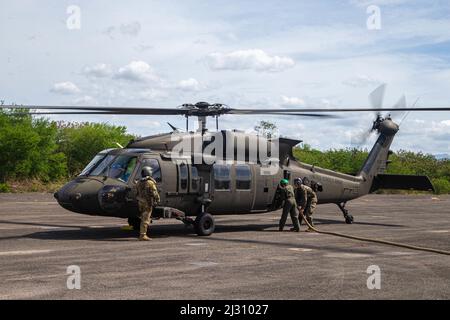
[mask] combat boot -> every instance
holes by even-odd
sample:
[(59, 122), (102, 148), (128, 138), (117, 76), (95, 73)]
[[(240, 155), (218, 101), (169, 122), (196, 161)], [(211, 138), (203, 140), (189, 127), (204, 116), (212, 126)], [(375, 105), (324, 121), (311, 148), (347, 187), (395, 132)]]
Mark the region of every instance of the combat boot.
[(139, 240), (142, 241), (149, 241), (152, 239), (150, 238), (145, 234), (143, 234), (139, 236)]

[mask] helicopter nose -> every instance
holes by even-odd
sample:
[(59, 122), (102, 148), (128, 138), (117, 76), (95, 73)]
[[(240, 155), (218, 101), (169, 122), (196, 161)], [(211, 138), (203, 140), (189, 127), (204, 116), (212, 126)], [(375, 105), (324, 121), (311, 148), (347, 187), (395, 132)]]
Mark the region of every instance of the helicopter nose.
[(98, 198), (98, 192), (103, 186), (102, 182), (95, 179), (78, 178), (63, 186), (61, 189), (54, 193), (54, 196), (60, 205), (64, 208), (68, 210), (80, 213), (93, 214), (97, 214), (101, 212), (101, 210)]

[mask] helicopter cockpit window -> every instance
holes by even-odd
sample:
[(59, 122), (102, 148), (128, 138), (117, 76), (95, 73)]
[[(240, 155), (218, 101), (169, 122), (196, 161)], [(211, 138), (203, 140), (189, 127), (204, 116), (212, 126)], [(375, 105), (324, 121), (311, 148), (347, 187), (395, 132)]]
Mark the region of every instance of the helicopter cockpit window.
[[(142, 162), (141, 169), (146, 166), (148, 166), (152, 168), (152, 175), (153, 179), (157, 182), (161, 182), (161, 169), (158, 160), (154, 159), (144, 159)], [(141, 179), (141, 172), (139, 172), (138, 175)]]
[(95, 156), (83, 170), (79, 175), (81, 175), (79, 176), (88, 175), (91, 170), (98, 164), (100, 163), (100, 161), (106, 157), (106, 154), (99, 154)]
[(230, 166), (228, 165), (215, 164), (213, 167), (214, 169), (214, 182), (215, 190), (230, 190)]
[(251, 186), (251, 171), (249, 166), (247, 165), (237, 165), (235, 166), (236, 174), (236, 189), (239, 190), (249, 190)]
[(134, 156), (124, 155), (120, 155), (113, 161), (109, 168), (108, 175), (111, 178), (120, 180), (127, 183), (135, 167), (138, 159)]
[(89, 175), (94, 176), (106, 176), (107, 174), (108, 165), (109, 165), (114, 158), (116, 156), (112, 155), (108, 155), (102, 159), (89, 174)]
[[(89, 163), (82, 171), (79, 175), (81, 176), (86, 175), (90, 175), (93, 170), (106, 158), (108, 153), (114, 149), (105, 149), (98, 153)], [(109, 160), (107, 164), (105, 160), (106, 165), (111, 161), (113, 157), (111, 156), (107, 159)]]

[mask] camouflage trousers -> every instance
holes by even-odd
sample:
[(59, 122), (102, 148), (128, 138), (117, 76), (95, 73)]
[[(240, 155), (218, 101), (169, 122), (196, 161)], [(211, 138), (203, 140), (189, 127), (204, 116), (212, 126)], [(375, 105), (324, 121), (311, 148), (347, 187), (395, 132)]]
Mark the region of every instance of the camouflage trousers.
[(303, 213), (306, 219), (312, 227), (314, 225), (312, 216), (315, 210), (317, 203), (318, 202), (310, 202), (308, 201), (306, 205)]
[(140, 216), (141, 221), (140, 226), (140, 235), (144, 235), (147, 234), (147, 230), (150, 223), (151, 223), (151, 219), (153, 207), (151, 206), (143, 205), (139, 205), (141, 215)]
[(281, 218), (279, 222), (279, 230), (283, 230), (284, 227), (287, 219), (289, 213), (295, 230), (299, 230), (300, 226), (297, 214), (296, 206), (295, 202), (287, 200), (286, 199), (283, 209)]

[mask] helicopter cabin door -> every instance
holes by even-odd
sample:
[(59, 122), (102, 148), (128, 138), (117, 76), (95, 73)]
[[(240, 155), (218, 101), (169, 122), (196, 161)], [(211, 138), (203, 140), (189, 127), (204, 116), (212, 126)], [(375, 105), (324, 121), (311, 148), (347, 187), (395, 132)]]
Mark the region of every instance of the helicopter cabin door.
[(270, 198), (271, 190), (273, 182), (273, 176), (271, 175), (263, 174), (261, 166), (254, 166), (255, 175), (254, 184), (255, 196), (254, 203), (252, 209), (255, 211), (267, 210), (268, 206), (272, 200)]
[(233, 203), (236, 207), (238, 213), (240, 211), (244, 212), (248, 212), (252, 209), (254, 197), (254, 187), (252, 181), (252, 167), (247, 164), (237, 164), (232, 167), (234, 167), (233, 182), (234, 186), (233, 191)]
[(182, 161), (178, 163), (177, 168), (177, 190), (178, 194), (185, 194), (190, 192), (189, 177), (189, 169), (188, 165), (186, 161)]
[(229, 164), (217, 164), (217, 163), (213, 165), (211, 172), (211, 184), (210, 189), (212, 193), (212, 201), (209, 210), (214, 213), (232, 213), (235, 206), (233, 203), (233, 195), (231, 179), (231, 170), (232, 166)]

